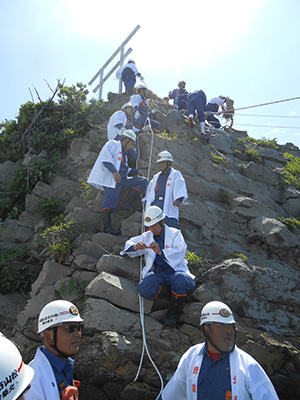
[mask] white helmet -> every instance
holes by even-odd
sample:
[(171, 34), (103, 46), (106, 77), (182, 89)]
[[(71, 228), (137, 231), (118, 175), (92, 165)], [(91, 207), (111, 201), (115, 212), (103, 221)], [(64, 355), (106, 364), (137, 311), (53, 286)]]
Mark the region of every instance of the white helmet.
[(121, 136), (122, 134), (122, 138), (125, 137), (129, 138), (130, 139), (135, 142), (136, 142), (136, 134), (130, 129), (125, 129), (127, 130), (123, 130)]
[(171, 154), (167, 151), (163, 151), (159, 153), (157, 157), (156, 163), (159, 163), (165, 161), (169, 161), (173, 162), (173, 158)]
[(38, 321), (38, 329), (37, 333), (42, 333), (44, 330), (58, 326), (64, 323), (73, 322), (83, 322), (83, 320), (80, 316), (79, 312), (76, 306), (72, 303), (68, 301), (64, 300), (56, 300), (49, 303), (44, 307), (40, 313)]
[(129, 103), (125, 103), (122, 107), (121, 110), (123, 110), (128, 107), (130, 107), (134, 109), (134, 108), (133, 104)]
[(233, 314), (231, 310), (225, 303), (218, 301), (211, 301), (204, 306), (201, 313), (201, 318), (200, 325), (201, 325), (214, 322), (226, 324), (233, 324), (237, 322), (234, 319)]
[(186, 82), (182, 80), (181, 79), (178, 83), (178, 86), (183, 83), (186, 84)]
[(15, 400), (20, 397), (29, 385), (34, 375), (34, 369), (23, 363), (22, 357), (17, 347), (8, 339), (0, 334), (0, 383), (0, 399), (11, 400)]
[(138, 85), (136, 88), (137, 92), (139, 92), (139, 90), (143, 89), (147, 90), (147, 87), (143, 85)]
[(134, 63), (135, 65), (135, 63), (131, 58), (130, 60), (129, 58), (128, 63)]
[(149, 227), (154, 225), (165, 218), (165, 214), (163, 212), (159, 207), (155, 206), (150, 206), (146, 211), (144, 217), (144, 223), (146, 227)]

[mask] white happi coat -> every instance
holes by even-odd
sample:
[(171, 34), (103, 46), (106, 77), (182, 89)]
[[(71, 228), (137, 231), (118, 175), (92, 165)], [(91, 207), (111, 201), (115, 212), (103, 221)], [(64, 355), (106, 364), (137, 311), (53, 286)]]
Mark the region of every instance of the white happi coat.
[(115, 126), (122, 123), (122, 126), (126, 128), (127, 118), (126, 114), (122, 111), (116, 111), (110, 118), (107, 127), (107, 136), (108, 140), (114, 140), (117, 135), (121, 134), (120, 129), (122, 129)]
[(33, 368), (35, 372), (34, 376), (31, 382), (31, 388), (25, 395), (25, 400), (60, 400), (60, 397), (58, 388), (54, 373), (51, 365), (49, 361), (38, 347), (34, 359), (28, 364)]
[[(279, 400), (275, 390), (270, 380), (265, 372), (252, 356), (235, 346), (235, 349), (229, 355), (232, 395), (232, 400)], [(162, 395), (162, 400), (198, 400), (197, 393), (198, 378), (201, 368), (203, 358), (203, 354), (199, 354), (205, 343), (201, 343), (192, 347), (183, 355), (173, 376), (164, 389)]]
[(207, 103), (208, 104), (218, 104), (216, 105), (221, 106), (225, 104), (226, 100), (227, 99), (222, 99), (218, 96), (216, 97), (214, 97), (210, 99)]
[(134, 63), (127, 63), (119, 68), (116, 72), (115, 77), (116, 79), (120, 79), (122, 76), (122, 72), (125, 70), (123, 69), (129, 68), (133, 71), (136, 76), (139, 72), (137, 68)]
[[(182, 204), (188, 197), (186, 185), (185, 181), (180, 171), (176, 170), (171, 167), (171, 171), (168, 178), (166, 186), (164, 202), (163, 211), (167, 217), (171, 218), (175, 218), (179, 221), (179, 209), (177, 206), (173, 206), (173, 202), (179, 198), (183, 197)], [(142, 201), (146, 201), (146, 210), (150, 207), (155, 198), (155, 188), (159, 177), (162, 172), (158, 172), (158, 173), (154, 175), (147, 188), (146, 194)]]
[(115, 181), (112, 173), (104, 166), (103, 162), (108, 162), (112, 163), (119, 172), (122, 158), (122, 146), (121, 141), (110, 140), (103, 146), (97, 159), (89, 175), (87, 182), (98, 189), (103, 190), (103, 186), (112, 188), (116, 188), (116, 181)]
[[(188, 270), (187, 261), (185, 258), (187, 247), (182, 234), (180, 230), (163, 225), (165, 226), (165, 239), (164, 248), (162, 252), (168, 263), (175, 271), (182, 271), (188, 274), (193, 279), (196, 277)], [(125, 252), (128, 248), (135, 245), (140, 241), (143, 241), (148, 247), (154, 240), (154, 234), (149, 230), (138, 236), (133, 237), (125, 242), (124, 250), (119, 254), (123, 255), (126, 254), (132, 258), (143, 255), (145, 256), (145, 266), (142, 271), (141, 275), (142, 279), (146, 276), (155, 272), (152, 269), (156, 257), (156, 253), (151, 249), (140, 250), (129, 252)]]

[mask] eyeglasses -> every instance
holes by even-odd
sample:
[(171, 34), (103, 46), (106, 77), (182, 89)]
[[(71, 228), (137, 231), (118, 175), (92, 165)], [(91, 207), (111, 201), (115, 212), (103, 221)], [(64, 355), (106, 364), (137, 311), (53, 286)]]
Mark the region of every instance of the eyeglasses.
[(31, 386), (30, 384), (29, 384), (26, 389), (22, 392), (20, 396), (18, 396), (16, 400), (18, 400), (22, 399), (25, 394), (30, 390)]
[(80, 324), (76, 325), (61, 325), (61, 327), (68, 331), (70, 333), (74, 333), (75, 331), (82, 332), (84, 328), (84, 324)]

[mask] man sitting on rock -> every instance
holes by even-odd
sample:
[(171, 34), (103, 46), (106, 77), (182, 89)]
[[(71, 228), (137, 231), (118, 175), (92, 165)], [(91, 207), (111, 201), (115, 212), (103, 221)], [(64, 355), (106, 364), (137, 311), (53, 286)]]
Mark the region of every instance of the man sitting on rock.
[(154, 175), (148, 186), (145, 197), (143, 199), (146, 203), (146, 210), (152, 205), (155, 205), (162, 209), (165, 215), (165, 222), (167, 226), (179, 229), (179, 206), (184, 203), (188, 196), (185, 181), (180, 171), (176, 170), (172, 167), (173, 157), (168, 151), (163, 151), (158, 154), (156, 162), (160, 170), (161, 171)]
[(172, 378), (165, 387), (159, 400), (178, 400), (187, 399), (224, 400), (230, 399), (251, 400), (279, 400), (273, 385), (265, 372), (255, 359), (235, 345), (236, 336), (234, 316), (230, 308), (221, 301), (211, 301), (204, 306), (201, 313), (201, 320), (200, 324), (203, 328), (203, 332), (206, 339), (205, 343), (200, 343), (188, 349), (182, 357)]
[(141, 296), (152, 299), (164, 299), (169, 297), (171, 289), (171, 303), (164, 323), (169, 326), (176, 327), (179, 314), (186, 300), (188, 293), (195, 288), (194, 275), (189, 271), (185, 257), (187, 247), (180, 230), (168, 227), (164, 222), (165, 216), (161, 209), (156, 206), (151, 206), (146, 211), (144, 217), (144, 224), (149, 230), (141, 235), (133, 237), (127, 241), (121, 255), (127, 254), (131, 257), (135, 257), (144, 255), (146, 264), (142, 272), (142, 279), (138, 286), (137, 290)]
[(131, 130), (126, 130), (122, 132), (121, 140), (109, 140), (102, 148), (88, 178), (87, 182), (98, 189), (103, 190), (105, 194), (102, 206), (102, 212), (104, 228), (104, 232), (119, 235), (121, 234), (120, 230), (114, 229), (111, 224), (111, 214), (116, 208), (119, 202), (122, 191), (129, 191), (126, 201), (122, 206), (123, 209), (134, 210), (133, 201), (145, 192), (148, 182), (147, 178), (138, 175), (139, 171), (136, 169), (130, 169), (128, 165), (127, 153), (133, 146), (136, 140), (136, 134)]
[(83, 321), (76, 306), (69, 301), (61, 300), (56, 300), (47, 304), (42, 310), (39, 316), (38, 323), (38, 333), (41, 334), (43, 346), (38, 347), (34, 358), (29, 364), (35, 371), (33, 379), (31, 383), (31, 388), (25, 396), (25, 400), (48, 400), (73, 399), (78, 400), (78, 388), (81, 382), (73, 380), (73, 369), (74, 361), (71, 357), (79, 351), (80, 342), (83, 326)]

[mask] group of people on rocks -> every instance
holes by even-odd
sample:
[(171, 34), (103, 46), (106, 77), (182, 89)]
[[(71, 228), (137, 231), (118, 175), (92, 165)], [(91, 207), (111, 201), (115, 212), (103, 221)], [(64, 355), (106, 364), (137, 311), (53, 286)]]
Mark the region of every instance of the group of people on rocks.
[(212, 98), (207, 102), (207, 97), (203, 90), (198, 89), (190, 93), (186, 90), (186, 82), (181, 80), (178, 84), (178, 90), (177, 88), (169, 92), (168, 99), (173, 99), (173, 102), (177, 110), (187, 110), (188, 114), (190, 127), (194, 127), (195, 123), (194, 122), (196, 115), (200, 123), (201, 133), (205, 135), (205, 120), (207, 120), (214, 128), (218, 129), (222, 128), (219, 119), (214, 115), (219, 112), (219, 107), (222, 107), (228, 101), (229, 97), (224, 96), (220, 95)]
[[(269, 378), (261, 366), (253, 357), (236, 346), (236, 322), (230, 307), (221, 301), (210, 301), (201, 309), (200, 322), (205, 341), (189, 348), (183, 355), (174, 374), (162, 391), (158, 400), (195, 400), (199, 399), (212, 400), (280, 400)], [(79, 350), (84, 326), (84, 322), (75, 304), (65, 300), (54, 300), (44, 306), (39, 314), (37, 326), (37, 332), (41, 337), (41, 345), (37, 348), (34, 358), (28, 365), (24, 363), (18, 346), (0, 332), (0, 400), (79, 400), (79, 393), (80, 381), (74, 379), (74, 361), (73, 357)]]
[[(122, 209), (135, 210), (134, 202), (142, 200), (145, 204), (144, 221), (146, 231), (127, 240), (121, 253), (130, 257), (144, 256), (145, 264), (137, 290), (142, 297), (159, 300), (167, 300), (168, 308), (164, 324), (171, 327), (177, 327), (178, 318), (189, 293), (195, 288), (195, 277), (190, 271), (185, 258), (187, 247), (179, 225), (179, 209), (188, 197), (185, 180), (181, 172), (173, 168), (173, 155), (165, 149), (157, 155), (156, 162), (159, 170), (149, 182), (137, 168), (138, 153), (135, 147), (137, 135), (149, 124), (158, 131), (160, 127), (149, 120), (149, 113), (147, 107), (147, 87), (136, 87), (137, 95), (132, 95), (137, 69), (132, 64), (127, 72), (125, 67), (121, 75), (124, 80), (127, 94), (131, 95), (130, 102), (126, 103), (110, 117), (107, 127), (107, 141), (103, 147), (89, 175), (88, 182), (96, 188), (105, 190), (102, 208), (104, 232), (115, 235), (121, 235), (121, 231), (111, 226), (111, 215), (118, 205), (122, 191), (128, 191), (126, 200), (122, 205)], [(202, 308), (200, 319), (205, 341), (190, 348), (183, 355), (173, 376), (160, 395), (160, 400), (196, 400), (200, 399), (213, 400), (279, 400), (270, 380), (260, 365), (248, 354), (237, 347), (235, 343), (236, 338), (235, 321), (232, 311), (226, 304), (219, 301), (211, 301)], [(0, 333), (0, 400), (78, 400), (79, 381), (74, 380), (73, 373), (74, 362), (72, 358), (79, 350), (84, 321), (75, 305), (67, 300), (54, 300), (44, 306), (38, 317), (37, 332), (41, 337), (42, 345), (38, 347), (34, 358), (28, 365), (24, 364), (21, 354), (16, 345)], [(189, 95), (188, 108), (192, 115), (192, 106), (196, 108), (202, 124), (199, 103), (206, 104), (206, 98), (204, 92)], [(173, 97), (177, 106), (181, 104), (181, 93)], [(184, 82), (179, 82), (179, 90), (184, 91)]]

